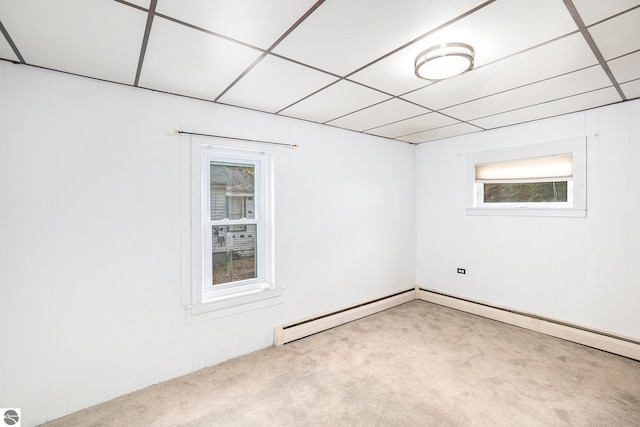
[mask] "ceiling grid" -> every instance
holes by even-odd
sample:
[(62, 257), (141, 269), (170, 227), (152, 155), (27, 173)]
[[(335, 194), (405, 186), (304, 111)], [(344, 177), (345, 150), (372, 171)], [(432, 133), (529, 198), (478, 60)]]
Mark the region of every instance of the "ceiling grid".
[[(33, 0), (8, 0), (0, 3), (0, 59), (38, 67), (300, 119), (414, 144), (580, 111), (640, 97), (640, 0), (460, 0), (452, 3), (439, 0), (353, 0), (346, 2), (335, 0), (180, 0), (60, 0), (52, 3)], [(413, 63), (420, 52), (443, 43), (466, 43), (475, 49), (474, 67), (470, 71), (446, 80), (430, 81), (416, 77)]]
[(144, 59), (148, 42), (153, 21), (155, 14), (155, 9), (157, 4), (157, 0), (151, 0), (143, 38), (139, 59), (136, 74), (133, 85), (137, 87), (139, 85), (139, 81)]

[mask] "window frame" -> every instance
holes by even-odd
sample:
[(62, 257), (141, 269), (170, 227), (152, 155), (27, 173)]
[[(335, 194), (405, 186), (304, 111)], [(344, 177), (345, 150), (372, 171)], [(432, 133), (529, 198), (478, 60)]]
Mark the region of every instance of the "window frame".
[[(467, 170), (465, 183), (466, 189), (466, 215), (522, 216), (586, 217), (586, 137), (570, 139), (509, 148), (472, 153), (467, 156)], [(484, 182), (479, 182), (476, 178), (476, 166), (482, 164), (540, 157), (556, 156), (571, 153), (573, 161), (573, 174), (571, 178), (563, 179), (555, 179), (555, 181), (567, 181), (567, 202), (531, 202), (527, 203), (509, 202), (487, 203), (483, 201)], [(507, 182), (540, 182), (536, 179), (511, 179)]]
[[(565, 202), (560, 201), (556, 202), (486, 202), (484, 199), (484, 184), (488, 183), (485, 181), (475, 182), (476, 201), (476, 205), (481, 208), (511, 209), (516, 208), (520, 209), (524, 208), (531, 209), (553, 209), (572, 208), (573, 200), (573, 179), (555, 179), (554, 182), (567, 182), (567, 201)], [(506, 181), (503, 183), (531, 183), (540, 182), (542, 181), (530, 179), (518, 181), (514, 180)], [(544, 182), (551, 182), (545, 180)]]
[[(186, 307), (192, 315), (207, 314), (202, 319), (211, 318), (211, 311), (218, 311), (220, 315), (241, 311), (247, 307), (266, 306), (281, 302), (278, 297), (282, 296), (282, 289), (275, 286), (274, 175), (274, 152), (202, 144), (193, 148), (191, 158), (191, 279), (190, 300)], [(216, 285), (206, 285), (211, 282), (212, 250), (213, 241), (210, 212), (210, 175), (209, 166), (211, 161), (234, 164), (256, 164), (254, 201), (257, 220), (238, 219), (222, 221), (228, 226), (258, 223), (256, 253), (258, 265), (256, 278)], [(267, 302), (259, 302), (265, 299), (272, 299)]]
[[(265, 166), (264, 156), (249, 155), (241, 156), (240, 159), (214, 151), (204, 151), (203, 156), (202, 172), (203, 222), (203, 301), (238, 292), (246, 292), (254, 290), (256, 284), (260, 285), (268, 281), (266, 274), (268, 269), (266, 264), (268, 257), (267, 245), (269, 238), (266, 230), (268, 217), (266, 210), (266, 202), (265, 175), (263, 170)], [(255, 225), (255, 273), (256, 277), (237, 281), (223, 283), (215, 285), (212, 284), (212, 256), (206, 256), (213, 253), (213, 244), (212, 231), (213, 227), (227, 226), (229, 231), (231, 227), (242, 227), (246, 229), (251, 225)], [(229, 219), (230, 213), (227, 204), (225, 208), (226, 219), (211, 219), (211, 196), (210, 167), (214, 162), (223, 165), (252, 166), (254, 170), (254, 218)], [(227, 202), (232, 197), (224, 195)], [(237, 229), (233, 233), (241, 233)]]

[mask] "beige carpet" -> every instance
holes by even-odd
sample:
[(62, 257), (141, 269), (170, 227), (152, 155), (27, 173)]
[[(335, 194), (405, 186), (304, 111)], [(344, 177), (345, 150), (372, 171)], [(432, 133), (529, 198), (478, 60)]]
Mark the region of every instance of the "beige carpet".
[(422, 301), (415, 301), (284, 346), (265, 349), (86, 409), (46, 424), (53, 426), (452, 426), (640, 426), (640, 363), (635, 361), (565, 341)]

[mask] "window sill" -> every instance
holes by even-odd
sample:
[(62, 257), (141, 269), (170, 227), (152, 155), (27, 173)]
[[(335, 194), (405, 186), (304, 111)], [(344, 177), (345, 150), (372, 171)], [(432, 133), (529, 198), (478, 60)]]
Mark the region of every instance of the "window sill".
[(474, 216), (511, 216), (534, 217), (561, 217), (586, 218), (586, 209), (582, 208), (569, 208), (547, 209), (523, 208), (468, 208), (465, 210), (467, 215)]
[(282, 300), (284, 288), (280, 288), (260, 289), (242, 293), (215, 298), (208, 299), (199, 304), (194, 304), (186, 306), (187, 316), (187, 324), (192, 324), (233, 315), (240, 313), (282, 304)]

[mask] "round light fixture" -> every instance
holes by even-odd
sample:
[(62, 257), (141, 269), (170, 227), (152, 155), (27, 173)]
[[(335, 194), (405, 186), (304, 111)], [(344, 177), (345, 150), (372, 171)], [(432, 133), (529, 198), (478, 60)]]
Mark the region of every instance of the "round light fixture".
[(462, 43), (447, 43), (434, 46), (420, 53), (415, 60), (415, 73), (417, 77), (429, 80), (441, 80), (453, 77), (470, 70), (474, 64), (474, 49), (469, 45)]

